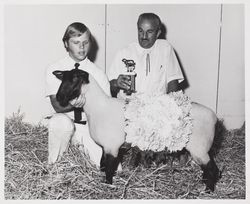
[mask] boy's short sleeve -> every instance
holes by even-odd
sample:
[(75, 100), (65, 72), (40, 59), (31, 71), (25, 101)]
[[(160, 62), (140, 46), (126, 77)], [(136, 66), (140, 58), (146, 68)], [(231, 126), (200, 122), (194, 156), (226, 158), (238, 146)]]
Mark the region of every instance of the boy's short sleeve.
[(48, 67), (45, 73), (46, 77), (45, 75), (46, 82), (45, 80), (45, 93), (46, 97), (51, 96), (49, 95), (54, 95), (56, 94), (61, 82), (60, 81), (60, 80), (55, 77), (52, 72), (54, 71), (53, 66), (49, 66), (51, 67)]

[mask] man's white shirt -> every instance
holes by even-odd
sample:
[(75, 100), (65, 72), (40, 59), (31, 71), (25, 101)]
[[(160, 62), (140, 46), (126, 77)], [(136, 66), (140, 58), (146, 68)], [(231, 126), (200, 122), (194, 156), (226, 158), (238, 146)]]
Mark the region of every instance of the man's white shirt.
[[(172, 47), (167, 40), (161, 40), (159, 38), (151, 48), (147, 49), (142, 48), (137, 42), (132, 43), (117, 53), (107, 73), (109, 80), (117, 79), (120, 74), (124, 74), (126, 71), (125, 65), (122, 61), (122, 59), (133, 60), (135, 61), (135, 72), (137, 73), (136, 80), (136, 91), (146, 93), (166, 93), (167, 83), (171, 81), (176, 79), (180, 82), (184, 80), (184, 78), (176, 56)], [(150, 57), (150, 71), (147, 75), (146, 66), (146, 57), (148, 53)]]

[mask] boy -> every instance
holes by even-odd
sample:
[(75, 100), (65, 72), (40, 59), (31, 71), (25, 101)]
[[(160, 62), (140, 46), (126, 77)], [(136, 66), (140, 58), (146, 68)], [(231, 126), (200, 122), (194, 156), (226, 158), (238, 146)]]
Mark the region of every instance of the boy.
[[(67, 149), (70, 142), (76, 145), (84, 146), (83, 150), (89, 155), (90, 159), (95, 165), (100, 166), (100, 161), (102, 154), (102, 148), (93, 141), (89, 133), (88, 124), (85, 125), (72, 122), (74, 118), (74, 109), (83, 107), (85, 100), (84, 96), (79, 96), (79, 98), (73, 100), (65, 107), (60, 106), (56, 98), (56, 94), (61, 83), (62, 82), (51, 73), (56, 70), (70, 70), (76, 68), (84, 70), (93, 76), (97, 82), (103, 89), (106, 94), (110, 96), (110, 87), (109, 82), (104, 72), (88, 59), (88, 54), (91, 48), (91, 34), (88, 28), (83, 23), (75, 22), (68, 26), (62, 39), (68, 55), (64, 58), (49, 66), (46, 72), (46, 95), (49, 99), (54, 113), (49, 122), (49, 149), (48, 162), (53, 163), (57, 161)], [(84, 114), (82, 111), (82, 118), (84, 118)]]

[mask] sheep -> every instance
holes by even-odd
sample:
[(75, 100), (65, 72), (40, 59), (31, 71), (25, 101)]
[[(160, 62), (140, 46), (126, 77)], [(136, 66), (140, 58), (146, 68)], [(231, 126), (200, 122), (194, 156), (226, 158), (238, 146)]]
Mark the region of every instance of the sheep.
[(75, 98), (81, 94), (81, 93), (85, 95), (86, 101), (83, 107), (86, 114), (90, 133), (90, 135), (95, 142), (103, 148), (103, 152), (100, 164), (100, 169), (106, 173), (106, 183), (112, 184), (112, 179), (115, 172), (119, 163), (119, 149), (125, 141), (125, 135), (123, 130), (125, 126), (125, 121), (123, 112), (124, 102), (121, 100), (107, 96), (97, 83), (93, 77), (86, 72), (75, 69), (71, 70), (73, 71), (54, 71), (53, 74), (58, 78), (62, 80), (61, 84), (56, 95), (57, 99), (62, 106), (66, 106), (70, 100)]
[[(101, 165), (105, 170), (107, 183), (112, 183), (112, 177), (115, 172), (117, 164), (117, 157), (119, 149), (126, 139), (124, 129), (125, 126), (124, 109), (125, 102), (120, 99), (110, 97), (105, 94), (91, 75), (84, 71), (80, 70), (72, 70), (70, 71), (54, 71), (53, 74), (58, 78), (62, 80), (62, 82), (57, 94), (57, 99), (61, 105), (66, 105), (71, 100), (77, 97), (81, 94), (85, 94), (86, 102), (83, 107), (86, 113), (91, 136), (95, 141), (98, 144), (103, 147), (103, 156), (101, 160)], [(216, 182), (218, 181), (220, 174), (219, 170), (212, 156), (208, 153), (213, 143), (215, 132), (215, 125), (217, 121), (216, 114), (210, 109), (198, 103), (192, 102), (191, 116), (193, 120), (193, 129), (185, 148), (190, 154), (193, 159), (201, 168), (203, 172), (203, 180), (206, 186), (206, 190), (214, 191)]]

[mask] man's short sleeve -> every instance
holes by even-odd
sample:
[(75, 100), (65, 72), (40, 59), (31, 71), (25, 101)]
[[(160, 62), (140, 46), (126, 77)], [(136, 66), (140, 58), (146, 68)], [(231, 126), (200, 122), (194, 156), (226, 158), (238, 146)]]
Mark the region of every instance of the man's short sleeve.
[(168, 83), (173, 80), (175, 80), (177, 79), (179, 83), (183, 81), (184, 79), (179, 63), (176, 56), (173, 48), (171, 46), (169, 53), (167, 64), (167, 71), (166, 82)]

